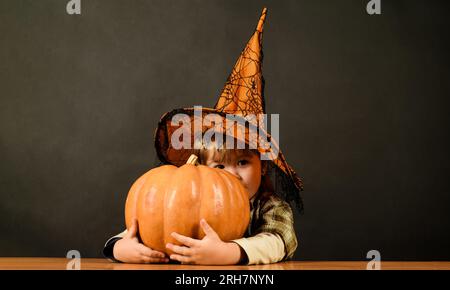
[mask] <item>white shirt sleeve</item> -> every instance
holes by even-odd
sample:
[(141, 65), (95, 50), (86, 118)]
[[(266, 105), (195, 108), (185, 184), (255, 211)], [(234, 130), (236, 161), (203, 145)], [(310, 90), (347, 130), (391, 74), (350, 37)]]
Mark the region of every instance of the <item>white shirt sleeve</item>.
[(280, 261), (284, 258), (285, 254), (285, 248), (284, 243), (282, 239), (279, 235), (270, 233), (261, 233), (254, 236), (248, 238), (244, 238), (233, 240), (231, 241), (238, 244), (244, 250), (247, 255), (249, 265), (254, 264), (264, 264), (275, 263)]
[(124, 231), (112, 237), (106, 241), (105, 246), (113, 239), (118, 238), (122, 238), (126, 235), (127, 231), (128, 230), (124, 230)]

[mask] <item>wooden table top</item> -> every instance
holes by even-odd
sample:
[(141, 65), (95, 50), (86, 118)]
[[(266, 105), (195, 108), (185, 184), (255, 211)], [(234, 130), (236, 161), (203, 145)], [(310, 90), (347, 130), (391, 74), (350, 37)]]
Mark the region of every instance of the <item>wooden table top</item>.
[[(80, 265), (81, 270), (365, 270), (367, 266), (368, 261), (290, 261), (265, 265), (239, 266), (235, 265), (231, 266), (205, 266), (191, 265), (169, 264), (129, 264), (112, 262), (106, 259), (90, 258), (81, 258)], [(65, 270), (70, 259), (64, 258), (45, 258), (9, 257), (7, 258), (0, 258), (0, 270)], [(393, 261), (381, 261), (381, 270), (450, 270), (450, 262), (415, 262)]]

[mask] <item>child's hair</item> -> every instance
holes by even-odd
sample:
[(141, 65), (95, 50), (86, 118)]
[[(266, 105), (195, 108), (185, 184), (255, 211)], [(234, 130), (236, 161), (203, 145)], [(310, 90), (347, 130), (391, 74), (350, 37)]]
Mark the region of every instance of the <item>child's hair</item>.
[[(197, 149), (195, 153), (198, 157), (198, 163), (205, 165), (210, 154), (214, 154), (210, 157), (220, 163), (227, 162), (232, 158), (232, 153), (239, 153), (239, 155), (248, 156), (255, 154), (260, 160), (260, 152), (255, 149), (249, 149), (247, 143), (244, 149), (228, 149), (224, 148), (224, 145), (220, 147), (212, 140), (212, 144), (206, 147), (201, 145), (202, 149)], [(274, 188), (272, 182), (268, 173), (268, 161), (261, 160), (261, 167), (263, 171), (261, 178), (261, 182), (255, 197), (268, 197), (274, 193)]]

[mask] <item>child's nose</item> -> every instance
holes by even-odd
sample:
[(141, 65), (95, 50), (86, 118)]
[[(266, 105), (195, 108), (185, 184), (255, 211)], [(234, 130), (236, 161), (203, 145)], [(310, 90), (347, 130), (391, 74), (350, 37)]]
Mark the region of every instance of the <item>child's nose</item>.
[(231, 167), (227, 168), (226, 169), (226, 170), (235, 176), (240, 180), (241, 180), (241, 178), (237, 170), (235, 169), (237, 168)]

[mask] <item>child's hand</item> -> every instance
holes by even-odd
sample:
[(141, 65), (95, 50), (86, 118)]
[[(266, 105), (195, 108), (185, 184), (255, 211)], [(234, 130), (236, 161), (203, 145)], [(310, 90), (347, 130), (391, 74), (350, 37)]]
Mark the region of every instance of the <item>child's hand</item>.
[(207, 223), (203, 218), (200, 222), (201, 227), (206, 235), (202, 240), (193, 239), (176, 233), (171, 233), (174, 238), (185, 246), (179, 246), (168, 243), (166, 247), (176, 253), (170, 256), (171, 259), (179, 261), (186, 264), (200, 264), (217, 265), (236, 264), (240, 261), (241, 255), (240, 247), (235, 243), (224, 243), (217, 234)]
[(138, 227), (137, 221), (133, 220), (132, 224), (127, 233), (124, 237), (116, 242), (114, 246), (113, 251), (114, 258), (122, 262), (129, 263), (167, 263), (169, 260), (164, 253), (151, 249), (140, 243), (137, 237)]

